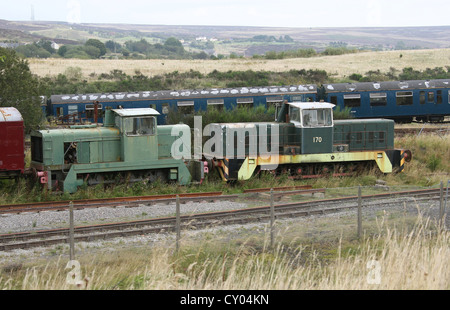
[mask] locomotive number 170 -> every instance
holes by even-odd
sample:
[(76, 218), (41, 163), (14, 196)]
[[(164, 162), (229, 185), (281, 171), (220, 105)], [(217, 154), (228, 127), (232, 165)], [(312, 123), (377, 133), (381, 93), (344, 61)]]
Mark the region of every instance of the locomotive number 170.
[(322, 141), (322, 137), (313, 137), (313, 143), (321, 143)]

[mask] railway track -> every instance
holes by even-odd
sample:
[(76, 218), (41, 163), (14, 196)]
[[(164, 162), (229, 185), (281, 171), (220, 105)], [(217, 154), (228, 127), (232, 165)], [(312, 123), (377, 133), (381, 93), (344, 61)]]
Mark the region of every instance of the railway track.
[[(67, 210), (72, 202), (75, 209), (79, 209), (105, 207), (112, 207), (122, 205), (129, 207), (132, 207), (141, 204), (168, 203), (175, 201), (177, 194), (169, 194), (167, 195), (135, 196), (131, 197), (104, 198), (98, 199), (88, 199), (69, 201), (43, 202), (39, 202), (19, 204), (0, 205), (0, 214), (11, 213), (33, 212), (50, 211), (60, 211)], [(223, 192), (205, 192), (203, 193), (192, 193), (178, 194), (182, 202), (211, 199), (219, 199)]]
[[(96, 208), (103, 207), (110, 207), (121, 206), (132, 207), (144, 204), (148, 205), (160, 203), (170, 203), (175, 201), (177, 194), (168, 194), (166, 195), (132, 196), (130, 197), (103, 198), (99, 199), (88, 199), (69, 201), (36, 202), (30, 203), (16, 204), (0, 205), (0, 214), (30, 212), (53, 211), (63, 211), (68, 209), (72, 201), (74, 209)], [(201, 193), (182, 193), (178, 194), (181, 202), (184, 203), (190, 201), (201, 201), (230, 199), (233, 195), (223, 195), (223, 192), (203, 192)], [(312, 190), (310, 185), (306, 185), (300, 186), (276, 187), (272, 189), (275, 191), (310, 190), (313, 192), (318, 190)], [(252, 189), (244, 190), (243, 193), (251, 193), (266, 192), (270, 191), (270, 188), (260, 188), (256, 189)]]
[(443, 126), (439, 127), (421, 127), (423, 128), (417, 127), (399, 128), (395, 128), (394, 131), (395, 136), (403, 136), (407, 134), (420, 135), (418, 134), (427, 133), (433, 133), (438, 134), (442, 136), (448, 134), (450, 134), (450, 127), (448, 126)]
[[(143, 220), (75, 227), (75, 242), (98, 240), (171, 231), (175, 229), (176, 217), (166, 217)], [(220, 225), (243, 224), (253, 222), (268, 221), (270, 214), (270, 206), (243, 209), (187, 215), (181, 215), (181, 227), (185, 229), (196, 229)], [(349, 197), (282, 204), (275, 205), (275, 218), (298, 217), (331, 213), (347, 210), (357, 207), (358, 196), (349, 196)], [(14, 233), (0, 235), (0, 251), (6, 251), (16, 249), (23, 249), (41, 246), (47, 246), (69, 242), (69, 228), (64, 228), (56, 229)], [(416, 191), (406, 191), (362, 196), (365, 202), (363, 206), (386, 204), (392, 204), (390, 200), (383, 202), (379, 199), (393, 198), (412, 197), (416, 199), (439, 199), (439, 189), (429, 189)]]

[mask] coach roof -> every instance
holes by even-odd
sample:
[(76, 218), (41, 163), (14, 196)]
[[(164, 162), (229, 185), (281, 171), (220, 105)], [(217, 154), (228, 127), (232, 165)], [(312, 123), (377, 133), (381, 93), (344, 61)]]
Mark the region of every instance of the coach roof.
[(347, 83), (328, 84), (324, 84), (325, 91), (329, 93), (338, 92), (354, 92), (369, 91), (402, 90), (421, 89), (444, 88), (448, 88), (450, 85), (450, 79), (442, 79), (438, 80), (424, 80), (402, 81), (378, 82)]
[(317, 90), (317, 85), (313, 84), (306, 84), (304, 85), (278, 86), (250, 87), (228, 88), (213, 88), (209, 89), (153, 91), (129, 92), (105, 93), (79, 94), (51, 95), (51, 99), (52, 103), (91, 103), (95, 101), (106, 102), (117, 101), (150, 100), (177, 99), (181, 100), (195, 98), (207, 98), (237, 96), (265, 95), (294, 94), (315, 93)]

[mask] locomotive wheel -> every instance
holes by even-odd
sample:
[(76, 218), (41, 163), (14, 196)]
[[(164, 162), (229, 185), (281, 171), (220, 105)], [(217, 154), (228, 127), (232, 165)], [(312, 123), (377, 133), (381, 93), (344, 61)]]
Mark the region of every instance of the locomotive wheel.
[(375, 171), (380, 171), (376, 168), (376, 164), (373, 162), (362, 162), (358, 163), (352, 163), (346, 164), (342, 163), (330, 164), (318, 164), (299, 165), (295, 165), (288, 167), (290, 168), (284, 167), (278, 171), (288, 171), (289, 178), (294, 179), (305, 179), (325, 177), (336, 176), (334, 177), (343, 176), (360, 175), (369, 173), (373, 173)]

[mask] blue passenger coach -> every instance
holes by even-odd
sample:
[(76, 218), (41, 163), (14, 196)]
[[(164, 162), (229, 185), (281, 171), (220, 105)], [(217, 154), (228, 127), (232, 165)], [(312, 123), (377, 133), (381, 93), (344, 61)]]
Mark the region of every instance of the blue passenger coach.
[(325, 101), (332, 103), (338, 106), (342, 109), (348, 107), (355, 118), (377, 118), (381, 117), (386, 118), (393, 119), (398, 122), (411, 122), (414, 118), (418, 121), (443, 121), (446, 115), (450, 115), (449, 94), (450, 80), (446, 79), (440, 80), (421, 80), (386, 82), (345, 83), (333, 84), (323, 84), (323, 90), (325, 93)]
[(334, 104), (341, 109), (350, 108), (354, 118), (387, 118), (400, 122), (423, 121), (440, 122), (450, 115), (449, 93), (450, 85), (450, 79), (439, 80), (421, 80), (376, 82), (324, 84), (319, 87), (314, 84), (283, 86), (244, 87), (236, 88), (217, 88), (190, 90), (146, 91), (135, 92), (53, 95), (48, 102), (47, 115), (55, 117), (61, 120), (68, 120), (77, 122), (83, 119), (93, 122), (95, 114), (95, 102), (98, 110), (98, 122), (103, 122), (102, 114), (106, 107), (117, 108), (153, 108), (159, 112), (158, 123), (165, 124), (169, 108), (187, 114), (207, 109), (211, 106), (222, 108), (231, 109), (237, 106), (264, 106), (268, 108), (272, 106), (281, 106), (281, 102), (311, 102), (324, 101)]
[(211, 89), (160, 91), (150, 91), (119, 93), (73, 94), (51, 96), (49, 104), (50, 115), (59, 118), (70, 116), (76, 120), (83, 118), (93, 122), (95, 106), (93, 102), (97, 102), (98, 114), (98, 122), (102, 122), (102, 112), (106, 107), (119, 108), (153, 108), (161, 114), (158, 118), (158, 124), (164, 124), (166, 116), (170, 108), (190, 114), (196, 111), (205, 110), (211, 106), (229, 109), (238, 106), (244, 105), (252, 107), (262, 105), (267, 108), (271, 106), (280, 106), (283, 101), (317, 101), (317, 86), (313, 84), (306, 85), (276, 86)]

